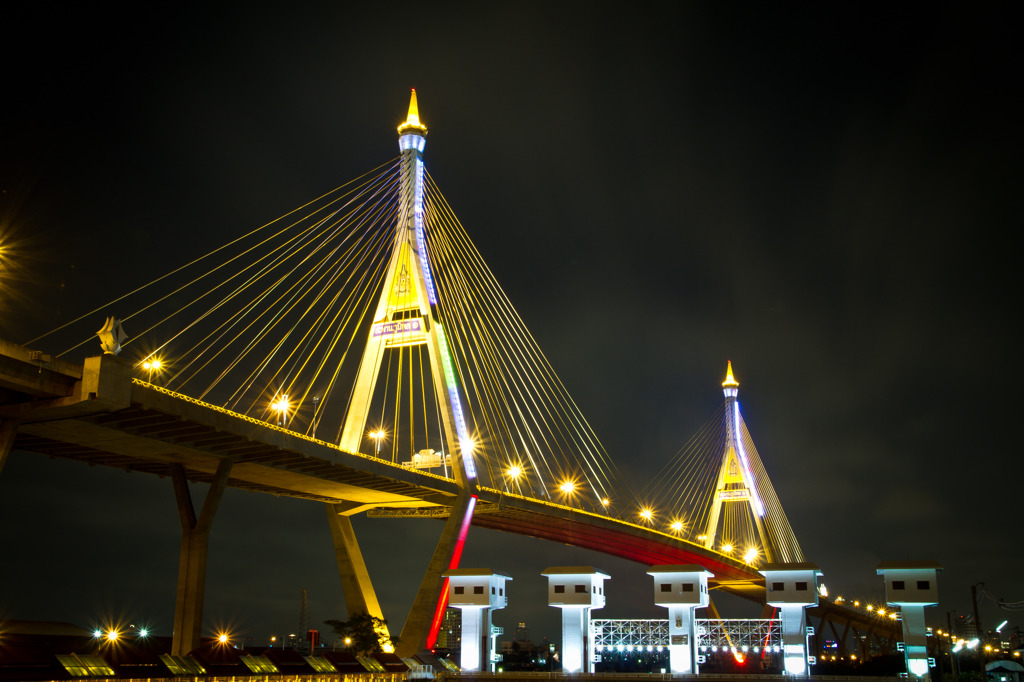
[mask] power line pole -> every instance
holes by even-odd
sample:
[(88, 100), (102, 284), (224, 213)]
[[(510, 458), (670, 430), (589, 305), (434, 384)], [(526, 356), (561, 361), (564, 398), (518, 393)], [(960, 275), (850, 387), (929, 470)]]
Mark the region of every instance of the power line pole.
[(302, 587), (301, 592), (299, 622), (299, 633), (300, 641), (297, 645), (297, 649), (302, 651), (306, 650), (308, 638), (309, 621), (308, 616), (308, 602), (306, 589)]

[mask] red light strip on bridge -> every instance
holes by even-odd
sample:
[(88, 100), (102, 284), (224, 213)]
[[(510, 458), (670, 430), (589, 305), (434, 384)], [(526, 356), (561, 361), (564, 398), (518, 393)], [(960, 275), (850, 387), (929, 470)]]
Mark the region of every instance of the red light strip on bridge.
[[(477, 500), (477, 495), (472, 495), (467, 506), (467, 510), (462, 522), (449, 566), (449, 570), (457, 569), (459, 564)], [(444, 577), (441, 592), (426, 641), (426, 649), (431, 650), (435, 644), (448, 601), (448, 591), (449, 579)]]

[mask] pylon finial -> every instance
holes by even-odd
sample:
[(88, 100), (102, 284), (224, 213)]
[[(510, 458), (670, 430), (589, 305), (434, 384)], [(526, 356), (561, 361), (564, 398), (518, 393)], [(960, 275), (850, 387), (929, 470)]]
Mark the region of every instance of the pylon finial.
[(738, 387), (739, 385), (738, 381), (734, 377), (730, 359), (729, 359), (727, 367), (727, 374), (725, 380), (722, 384), (723, 388)]
[(397, 128), (400, 134), (410, 130), (414, 130), (418, 132), (426, 133), (427, 129), (420, 121), (418, 111), (417, 95), (414, 87), (411, 92), (410, 102), (406, 121)]

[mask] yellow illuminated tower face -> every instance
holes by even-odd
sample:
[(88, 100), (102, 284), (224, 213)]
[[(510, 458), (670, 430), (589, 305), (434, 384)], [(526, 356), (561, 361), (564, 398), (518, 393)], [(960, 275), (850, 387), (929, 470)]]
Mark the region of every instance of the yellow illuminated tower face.
[(430, 268), (424, 224), (424, 170), (422, 155), (425, 145), (426, 128), (420, 120), (415, 90), (413, 89), (406, 121), (398, 127), (401, 156), (399, 215), (394, 234), (393, 249), (367, 343), (362, 355), (354, 389), (343, 427), (340, 446), (357, 452), (364, 439), (370, 406), (378, 379), (385, 350), (407, 346), (424, 345), (448, 451), (456, 465), (455, 474), (461, 485), (476, 479), (472, 439), (468, 436), (459, 395), (458, 378), (451, 357), (443, 325), (433, 312), (437, 299)]
[(725, 418), (726, 424), (726, 444), (721, 463), (707, 528), (704, 535), (706, 548), (714, 548), (723, 504), (740, 503), (748, 505), (766, 557), (771, 561), (772, 558), (763, 518), (765, 513), (743, 446), (737, 397), (739, 384), (734, 375), (730, 360), (728, 364), (726, 377), (722, 384), (726, 402)]

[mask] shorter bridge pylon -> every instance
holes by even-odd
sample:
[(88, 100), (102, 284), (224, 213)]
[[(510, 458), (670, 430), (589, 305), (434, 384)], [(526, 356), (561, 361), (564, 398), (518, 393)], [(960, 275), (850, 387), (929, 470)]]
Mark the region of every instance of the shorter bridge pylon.
[(723, 504), (747, 503), (766, 559), (769, 563), (774, 560), (771, 544), (767, 535), (764, 522), (765, 508), (758, 493), (753, 474), (739, 433), (740, 429), (739, 407), (737, 398), (739, 383), (735, 379), (730, 361), (728, 361), (726, 377), (722, 384), (725, 397), (726, 444), (712, 501), (711, 512), (704, 536), (704, 547), (711, 549), (715, 547)]
[(738, 398), (739, 383), (728, 360), (726, 377), (722, 384), (725, 401), (724, 410), (724, 437), (714, 490), (705, 509), (703, 532), (697, 539), (708, 549), (740, 554), (746, 563), (803, 561), (802, 552), (769, 480), (741, 416)]

